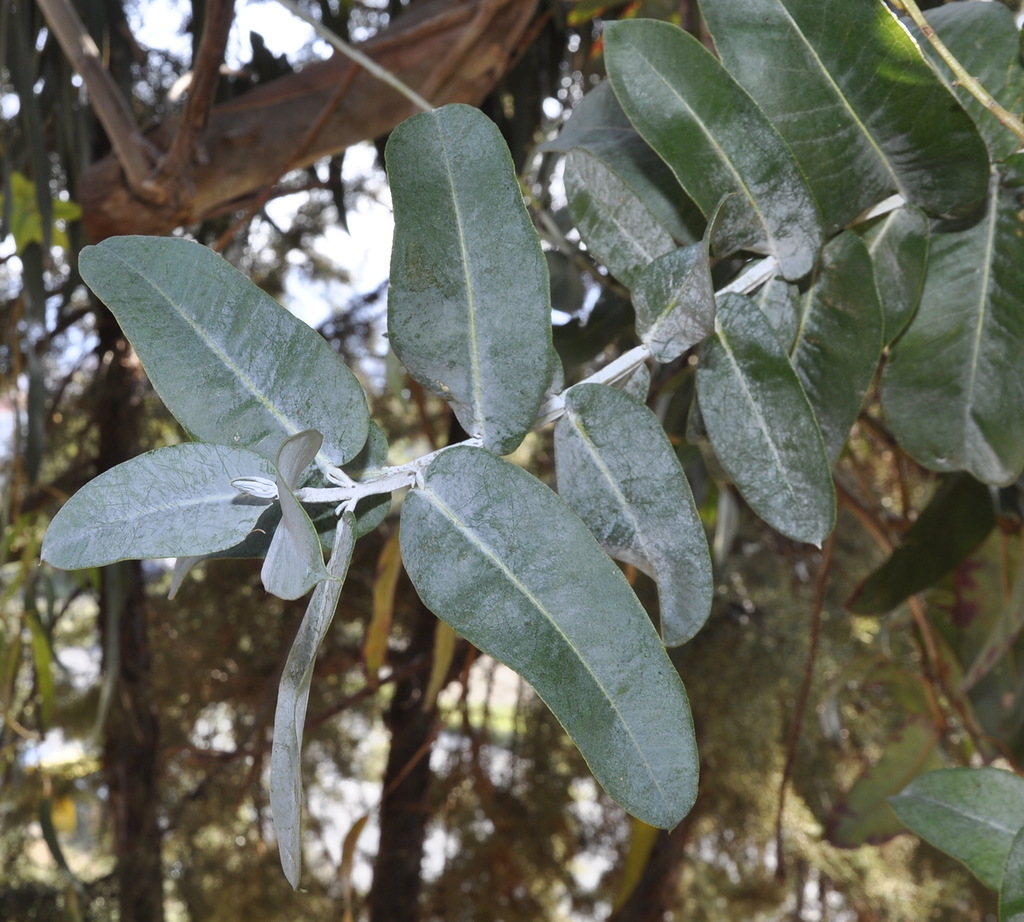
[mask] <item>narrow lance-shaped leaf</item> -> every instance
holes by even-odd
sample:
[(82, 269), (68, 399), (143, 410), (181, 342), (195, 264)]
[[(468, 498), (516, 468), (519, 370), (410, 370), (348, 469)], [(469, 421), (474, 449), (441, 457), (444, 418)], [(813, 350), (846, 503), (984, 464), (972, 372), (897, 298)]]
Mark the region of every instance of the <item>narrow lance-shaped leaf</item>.
[(706, 536), (688, 483), (674, 451), (656, 417), (643, 403), (616, 389), (601, 384), (579, 384), (566, 393), (566, 413), (555, 426), (555, 450), (559, 493), (584, 521), (602, 546), (614, 557), (635, 565), (657, 581), (662, 635), (667, 646), (679, 645), (693, 637), (705, 622), (710, 612), (713, 589), (712, 568)]
[(292, 888), (298, 888), (301, 870), (301, 818), (302, 802), (301, 757), (302, 739), (312, 673), (317, 654), (335, 613), (355, 542), (354, 519), (350, 512), (344, 512), (339, 520), (332, 552), (327, 571), (329, 577), (318, 584), (312, 596), (284, 666), (276, 708), (270, 770), (270, 800), (283, 870)]
[(842, 227), (867, 207), (894, 191), (936, 215), (968, 215), (984, 201), (987, 160), (985, 145), (970, 118), (924, 60), (917, 46), (883, 3), (870, 0), (824, 3), (820, 0), (705, 0), (701, 7), (724, 65), (757, 101), (792, 149), (822, 210), (828, 232)]
[(608, 23), (605, 28), (606, 61), (613, 88), (626, 114), (645, 140), (658, 152), (705, 215), (709, 215), (724, 194), (738, 193), (726, 203), (715, 246), (727, 251), (749, 249), (777, 257), (783, 277), (797, 279), (810, 271), (823, 240), (817, 205), (789, 148), (756, 103), (697, 39), (669, 23), (641, 20)]
[(319, 581), (327, 578), (320, 539), (310, 517), (293, 492), (300, 476), (317, 454), (322, 442), (322, 435), (314, 430), (307, 430), (292, 437), (283, 444), (278, 454), (276, 484), (281, 510), (281, 521), (272, 538), (261, 572), (262, 583), (267, 591), (283, 599), (298, 599)]
[(688, 812), (696, 796), (698, 765), (691, 715), (684, 689), (648, 617), (619, 571), (563, 500), (522, 469), (479, 449), (455, 446), (439, 455), (427, 470), (421, 486), (409, 492), (402, 509), (401, 546), (406, 569), (425, 604), (471, 642), (522, 675), (549, 706), (583, 754), (598, 781), (625, 809), (652, 825), (671, 828)]
[(1019, 374), (1024, 347), (1024, 312), (1020, 308), (1020, 293), (1024, 288), (1024, 226), (1015, 190), (1002, 188), (998, 172), (994, 170), (988, 207), (982, 220), (966, 230), (932, 235), (927, 276), (920, 306), (911, 324), (893, 348), (883, 380), (882, 400), (892, 430), (902, 447), (924, 466), (941, 471), (967, 470), (984, 483), (1008, 485), (1024, 471), (1024, 375)]
[(395, 227), (387, 323), (392, 347), (415, 379), (450, 403), (463, 428), (500, 455), (513, 451), (531, 428), (552, 375), (550, 296), (547, 267), (537, 234), (526, 211), (508, 150), (495, 125), (478, 110), (465, 105), (451, 105), (412, 117), (395, 129), (387, 144), (387, 160), (395, 213)]
[(834, 527), (835, 499), (829, 464), (819, 428), (808, 399), (781, 343), (763, 313), (749, 299), (733, 293), (718, 298), (717, 333), (703, 346), (697, 371), (698, 402), (706, 430), (719, 460), (753, 510), (771, 526), (795, 540), (820, 545)]
[(239, 492), (231, 483), (239, 477), (254, 475), (274, 478), (274, 467), (259, 455), (249, 450), (199, 443), (185, 443), (149, 452), (111, 468), (85, 485), (67, 501), (50, 524), (43, 543), (42, 556), (45, 561), (64, 570), (100, 566), (124, 559), (174, 557), (180, 555), (220, 551), (237, 543), (247, 535), (269, 504)]

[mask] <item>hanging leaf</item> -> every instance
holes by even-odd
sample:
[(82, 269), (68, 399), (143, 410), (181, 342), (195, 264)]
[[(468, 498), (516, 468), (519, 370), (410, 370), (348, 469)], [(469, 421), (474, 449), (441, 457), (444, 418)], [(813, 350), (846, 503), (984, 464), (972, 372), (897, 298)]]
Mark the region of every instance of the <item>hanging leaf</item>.
[(1024, 349), (1024, 311), (1020, 310), (1019, 293), (1024, 287), (1024, 223), (1015, 191), (1000, 187), (998, 172), (994, 172), (989, 203), (982, 221), (965, 230), (932, 236), (926, 281), (919, 308), (909, 327), (893, 348), (883, 380), (882, 401), (893, 432), (902, 447), (923, 466), (940, 471), (966, 470), (984, 483), (1009, 485), (1024, 471), (1024, 377), (1018, 371)]
[(883, 316), (874, 281), (870, 255), (860, 237), (848, 230), (826, 244), (810, 287), (801, 298), (798, 336), (789, 354), (820, 425), (830, 466), (836, 464), (873, 379), (883, 349)]
[(400, 535), (405, 567), (425, 604), (467, 640), (525, 677), (551, 709), (582, 753), (598, 781), (625, 809), (652, 825), (671, 828), (688, 812), (696, 796), (698, 765), (690, 711), (683, 687), (650, 621), (623, 576), (564, 502), (527, 472), (480, 449), (454, 447), (440, 454), (428, 468), (421, 486), (409, 492), (403, 504)]
[(367, 441), (368, 410), (361, 386), (322, 337), (245, 278), (214, 251), (182, 238), (115, 237), (81, 251), (79, 266), (84, 281), (111, 310), (139, 356), (155, 389), (174, 416), (196, 440), (251, 449), (273, 462), (284, 439), (313, 427), (326, 435), (318, 463), (345, 464)]
[(494, 124), (475, 108), (453, 104), (411, 117), (393, 131), (386, 150), (396, 223), (389, 294), (388, 327), (393, 349), (417, 381), (449, 402), (464, 429), (500, 455), (513, 451), (532, 427), (552, 374), (550, 295), (547, 268), (538, 237), (526, 211), (508, 150)]
[(696, 38), (668, 23), (643, 19), (605, 24), (606, 64), (617, 98), (636, 129), (669, 166), (685, 190), (707, 216), (726, 193), (737, 193), (724, 206), (722, 222), (713, 243), (725, 253), (747, 249), (777, 257), (784, 278), (800, 278), (812, 268), (823, 239), (819, 213), (805, 180), (784, 141), (752, 99)]
[(65, 503), (47, 529), (41, 557), (53, 566), (70, 569), (100, 566), (124, 559), (173, 557), (178, 555), (215, 552), (238, 543), (253, 528), (268, 503), (240, 493), (231, 481), (252, 475), (274, 478), (274, 467), (253, 451), (199, 443), (187, 443), (154, 450), (116, 466), (89, 482)]
[(1004, 865), (1019, 832), (1024, 826), (1024, 780), (1011, 772), (989, 767), (975, 768), (956, 768), (930, 772), (916, 779), (899, 794), (890, 798), (890, 803), (900, 819), (909, 829), (941, 850), (962, 862), (985, 886), (999, 890), (1003, 881)]
[(317, 584), (286, 660), (279, 688), (270, 765), (270, 801), (283, 871), (294, 890), (298, 888), (301, 871), (301, 820), (302, 798), (301, 761), (302, 739), (312, 673), (317, 653), (333, 618), (348, 569), (355, 540), (353, 513), (346, 512), (341, 515), (327, 572), (328, 577)]
[(820, 545), (835, 526), (835, 499), (829, 464), (819, 427), (799, 379), (766, 317), (744, 296), (729, 293), (718, 299), (717, 333), (704, 344), (697, 371), (697, 395), (703, 421), (719, 461), (753, 510), (772, 527), (795, 540)]
[(385, 541), (378, 558), (373, 588), (372, 616), (366, 632), (363, 648), (363, 659), (367, 674), (371, 681), (375, 681), (379, 670), (384, 665), (394, 612), (395, 591), (401, 571), (401, 560), (398, 535), (396, 531)]
[(823, 5), (820, 0), (704, 0), (702, 10), (725, 68), (755, 99), (791, 147), (819, 204), (829, 233), (845, 225), (866, 208), (893, 192), (937, 215), (967, 216), (984, 202), (988, 159), (985, 145), (974, 124), (926, 62), (912, 39), (883, 3), (862, 1)]
[(692, 638), (709, 616), (714, 585), (707, 539), (688, 483), (674, 451), (657, 418), (643, 403), (616, 389), (600, 384), (581, 384), (569, 389), (565, 396), (566, 412), (555, 426), (556, 463), (559, 493), (585, 522), (600, 544), (614, 557), (634, 565), (657, 581), (662, 635), (666, 646), (676, 646)]

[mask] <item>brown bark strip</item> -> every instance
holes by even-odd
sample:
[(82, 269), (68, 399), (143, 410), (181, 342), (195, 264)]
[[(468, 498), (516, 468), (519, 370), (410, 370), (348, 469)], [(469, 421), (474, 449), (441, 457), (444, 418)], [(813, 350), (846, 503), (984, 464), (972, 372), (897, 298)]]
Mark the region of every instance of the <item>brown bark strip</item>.
[[(384, 135), (415, 110), (410, 102), (339, 54), (256, 89), (242, 97), (213, 109), (198, 142), (207, 162), (189, 163), (191, 185), (179, 199), (160, 204), (140, 200), (128, 186), (117, 158), (112, 154), (87, 168), (80, 177), (78, 192), (87, 231), (94, 242), (116, 234), (166, 234), (181, 226), (193, 224), (273, 182), (280, 164), (289, 161), (296, 145), (354, 69), (351, 88), (310, 145), (298, 166), (305, 166), (326, 155), (336, 154), (355, 143)], [(400, 17), (382, 33), (358, 47), (413, 89), (424, 90), (435, 105), (452, 102), (479, 103), (505, 72), (536, 10), (537, 0), (427, 0)], [(156, 126), (147, 136), (159, 149), (167, 150), (177, 129), (177, 120)]]

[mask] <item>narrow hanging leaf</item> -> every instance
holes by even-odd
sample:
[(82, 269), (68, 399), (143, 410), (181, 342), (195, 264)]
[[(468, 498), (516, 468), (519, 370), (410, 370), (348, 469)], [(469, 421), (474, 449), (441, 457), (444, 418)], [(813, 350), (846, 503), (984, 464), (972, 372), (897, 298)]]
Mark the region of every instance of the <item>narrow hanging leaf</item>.
[(509, 152), (494, 124), (476, 108), (452, 104), (405, 120), (391, 135), (386, 151), (396, 222), (387, 318), (391, 345), (412, 376), (425, 387), (450, 402), (460, 423), (470, 435), (482, 438), (485, 447), (500, 454), (512, 452), (532, 426), (553, 372), (548, 268), (536, 232), (525, 209)]
[(272, 538), (261, 572), (264, 589), (280, 598), (289, 600), (299, 598), (327, 576), (320, 539), (309, 516), (293, 492), (300, 476), (316, 456), (322, 442), (322, 435), (314, 430), (308, 430), (291, 437), (282, 445), (278, 455), (277, 486), (281, 512), (281, 521)]
[(748, 299), (735, 293), (718, 298), (718, 333), (704, 344), (697, 371), (697, 394), (704, 425), (720, 462), (752, 509), (772, 527), (795, 540), (820, 545), (835, 526), (835, 498), (829, 464), (819, 427), (799, 379), (766, 317)]
[(721, 226), (713, 242), (726, 253), (746, 249), (777, 257), (783, 277), (797, 280), (811, 270), (822, 242), (821, 218), (809, 188), (785, 142), (756, 103), (697, 39), (670, 23), (647, 20), (630, 20), (605, 24), (606, 60), (609, 76), (620, 104), (639, 133), (670, 167), (685, 190), (707, 216), (725, 194), (736, 193), (725, 205)]
[(113, 313), (139, 356), (156, 391), (178, 421), (197, 440), (251, 449), (273, 462), (284, 439), (311, 427), (326, 434), (320, 462), (342, 464), (354, 456), (367, 440), (368, 413), (362, 387), (322, 337), (245, 278), (226, 261), (207, 247), (179, 238), (125, 236), (112, 238), (81, 251), (79, 266), (84, 280)]
[(401, 572), (401, 559), (398, 534), (396, 531), (386, 540), (378, 558), (373, 590), (372, 618), (366, 632), (363, 648), (363, 659), (367, 674), (371, 681), (375, 681), (378, 672), (384, 664), (393, 617), (395, 593), (398, 579)]
[(249, 533), (268, 504), (239, 493), (231, 481), (251, 474), (274, 478), (274, 467), (254, 451), (200, 443), (186, 443), (153, 450), (108, 470), (85, 485), (67, 501), (50, 524), (43, 543), (42, 560), (67, 570), (101, 566), (123, 559), (156, 558), (220, 551), (237, 543)]
[(874, 376), (883, 349), (883, 316), (874, 281), (871, 258), (861, 238), (848, 230), (833, 239), (825, 246), (811, 285), (800, 301), (800, 317), (797, 337), (791, 351), (791, 359), (820, 425), (830, 466), (836, 464)]
[(1011, 772), (989, 767), (948, 769), (930, 772), (916, 779), (899, 794), (890, 798), (890, 804), (900, 819), (909, 829), (941, 850), (962, 862), (985, 886), (998, 890), (1002, 886), (1005, 862), (1024, 823), (1024, 780)]
[(555, 449), (559, 493), (585, 522), (599, 542), (612, 556), (636, 566), (657, 581), (662, 635), (666, 646), (677, 646), (692, 638), (708, 618), (714, 589), (710, 556), (706, 536), (688, 483), (674, 451), (657, 418), (643, 403), (616, 389), (600, 384), (579, 384), (565, 393), (566, 413), (555, 426)]
[(598, 781), (625, 809), (652, 825), (671, 828), (688, 812), (696, 796), (698, 765), (690, 708), (683, 687), (650, 621), (619, 569), (610, 561), (585, 526), (559, 497), (522, 469), (478, 448), (454, 447), (440, 454), (427, 470), (421, 486), (409, 492), (403, 504), (400, 534), (404, 565), (424, 603), (470, 642), (522, 675), (549, 706), (582, 753)]
[(427, 685), (423, 695), (423, 712), (430, 712), (436, 705), (438, 696), (446, 684), (449, 669), (453, 660), (456, 647), (457, 636), (453, 629), (446, 622), (440, 621), (436, 623), (430, 673)]
[(756, 101), (791, 147), (821, 208), (828, 233), (842, 227), (868, 207), (894, 191), (933, 214), (967, 216), (984, 201), (987, 152), (974, 123), (922, 57), (919, 48), (882, 2), (864, 1), (824, 4), (819, 0), (707, 0), (701, 7), (724, 65)]
[(932, 235), (926, 281), (920, 305), (910, 326), (894, 346), (883, 378), (882, 400), (892, 430), (902, 447), (923, 466), (940, 471), (966, 470), (984, 483), (1009, 485), (1024, 471), (1024, 377), (1020, 373), (1020, 359), (1024, 351), (1024, 312), (1020, 308), (1019, 292), (1024, 289), (1024, 226), (1015, 190), (1001, 188), (998, 172), (994, 170), (989, 201), (984, 218), (967, 230)]
[(320, 581), (315, 589), (286, 661), (280, 684), (275, 718), (270, 770), (270, 801), (282, 865), (286, 878), (294, 889), (298, 888), (301, 871), (301, 820), (302, 798), (301, 761), (302, 739), (312, 673), (317, 653), (333, 618), (348, 569), (355, 540), (353, 515), (346, 511), (340, 518), (327, 571), (329, 578)]

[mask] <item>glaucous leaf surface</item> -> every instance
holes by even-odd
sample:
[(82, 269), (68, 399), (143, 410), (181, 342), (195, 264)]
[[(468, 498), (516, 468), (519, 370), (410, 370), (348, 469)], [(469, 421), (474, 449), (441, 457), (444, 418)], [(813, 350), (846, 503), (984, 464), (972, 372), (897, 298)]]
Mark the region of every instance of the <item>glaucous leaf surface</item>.
[(883, 347), (883, 316), (874, 281), (871, 257), (861, 238), (850, 230), (830, 240), (823, 250), (810, 287), (800, 298), (798, 331), (790, 356), (820, 426), (830, 466), (838, 460), (876, 371)]
[(407, 572), (425, 604), (466, 639), (526, 678), (559, 719), (605, 790), (629, 812), (654, 826), (671, 828), (690, 810), (697, 792), (698, 764), (691, 714), (683, 686), (651, 622), (623, 576), (579, 518), (552, 491), (523, 470), (481, 449), (455, 447), (440, 453), (427, 470), (422, 485), (405, 496), (401, 521), (401, 548)]
[(579, 384), (565, 394), (566, 412), (554, 427), (558, 492), (581, 518), (609, 554), (639, 568), (657, 581), (662, 638), (669, 647), (687, 642), (703, 625), (709, 616), (714, 585), (707, 539), (686, 476), (656, 416), (640, 401), (612, 387), (599, 384)]
[(772, 278), (751, 297), (768, 320), (782, 345), (788, 351), (792, 348), (797, 336), (800, 314), (799, 287), (780, 278)]
[(109, 469), (85, 485), (65, 503), (50, 524), (43, 543), (42, 559), (65, 570), (101, 566), (123, 559), (156, 558), (220, 551), (237, 543), (249, 533), (269, 503), (241, 493), (231, 483), (242, 476), (274, 477), (274, 466), (253, 451), (203, 443), (187, 443), (153, 450)]
[(725, 67), (758, 103), (793, 150), (820, 206), (829, 233), (843, 226), (868, 207), (894, 191), (933, 214), (964, 217), (979, 207), (984, 201), (988, 159), (985, 145), (972, 121), (922, 57), (920, 50), (883, 3), (869, 0), (706, 0), (700, 5)]
[(286, 660), (279, 687), (270, 764), (270, 801), (282, 867), (292, 888), (298, 889), (301, 873), (301, 818), (302, 802), (301, 749), (311, 678), (317, 654), (335, 613), (349, 565), (355, 541), (353, 513), (345, 512), (340, 518), (325, 579), (317, 584)]
[(290, 600), (299, 598), (328, 575), (323, 560), (323, 551), (319, 536), (308, 514), (293, 492), (300, 476), (317, 455), (322, 443), (322, 435), (314, 430), (307, 430), (291, 437), (283, 444), (278, 454), (276, 483), (281, 512), (281, 521), (274, 533), (261, 570), (261, 577), (265, 589), (280, 598)]
[(1020, 307), (1020, 293), (1024, 288), (1024, 236), (1016, 190), (1002, 188), (994, 171), (989, 202), (982, 220), (962, 231), (932, 234), (925, 286), (917, 313), (902, 337), (895, 343), (883, 378), (882, 401), (893, 432), (902, 447), (923, 466), (940, 471), (966, 470), (984, 483), (1009, 485), (1024, 471), (1024, 376), (1019, 372), (1024, 349), (1024, 312)]
[(387, 161), (395, 214), (395, 226), (387, 325), (393, 349), (415, 379), (450, 403), (464, 429), (500, 455), (513, 451), (531, 428), (552, 375), (551, 313), (547, 266), (537, 234), (526, 211), (509, 152), (496, 126), (476, 108), (453, 104), (406, 119), (392, 134), (387, 144)]
[(910, 596), (931, 586), (949, 572), (987, 537), (996, 524), (995, 511), (988, 488), (969, 475), (959, 474), (944, 479), (931, 500), (907, 532), (901, 536), (899, 543), (888, 559), (859, 586), (847, 606), (852, 611), (866, 614), (887, 612)]
[(703, 346), (697, 370), (697, 395), (704, 426), (720, 462), (751, 508), (772, 527), (795, 540), (820, 545), (835, 526), (835, 498), (829, 464), (818, 423), (800, 381), (767, 318), (747, 297), (731, 293), (718, 298), (717, 331)]
[(861, 232), (872, 259), (876, 288), (884, 316), (885, 344), (890, 346), (908, 325), (920, 301), (928, 263), (929, 221), (922, 210), (912, 207), (905, 207), (889, 212)]
[(725, 194), (736, 193), (726, 204), (713, 242), (722, 255), (744, 248), (777, 257), (783, 277), (797, 280), (812, 268), (822, 241), (821, 220), (813, 197), (787, 145), (754, 101), (697, 39), (670, 23), (647, 20), (630, 20), (605, 24), (606, 63), (613, 88), (624, 111), (643, 138), (660, 155), (704, 214), (709, 216)]
[(178, 421), (198, 440), (254, 450), (272, 462), (285, 438), (312, 427), (326, 434), (319, 462), (341, 464), (353, 457), (366, 442), (368, 414), (365, 396), (357, 380), (322, 337), (263, 292), (211, 249), (177, 237), (115, 237), (81, 251), (79, 265), (84, 281), (111, 310), (139, 356), (156, 391)]
[(964, 863), (981, 882), (992, 889), (999, 889), (1003, 880), (1004, 865), (1017, 836), (1024, 825), (1024, 780), (1011, 772), (990, 767), (946, 769), (930, 772), (917, 778), (899, 794), (890, 798), (890, 804), (900, 819), (909, 829), (941, 850)]

